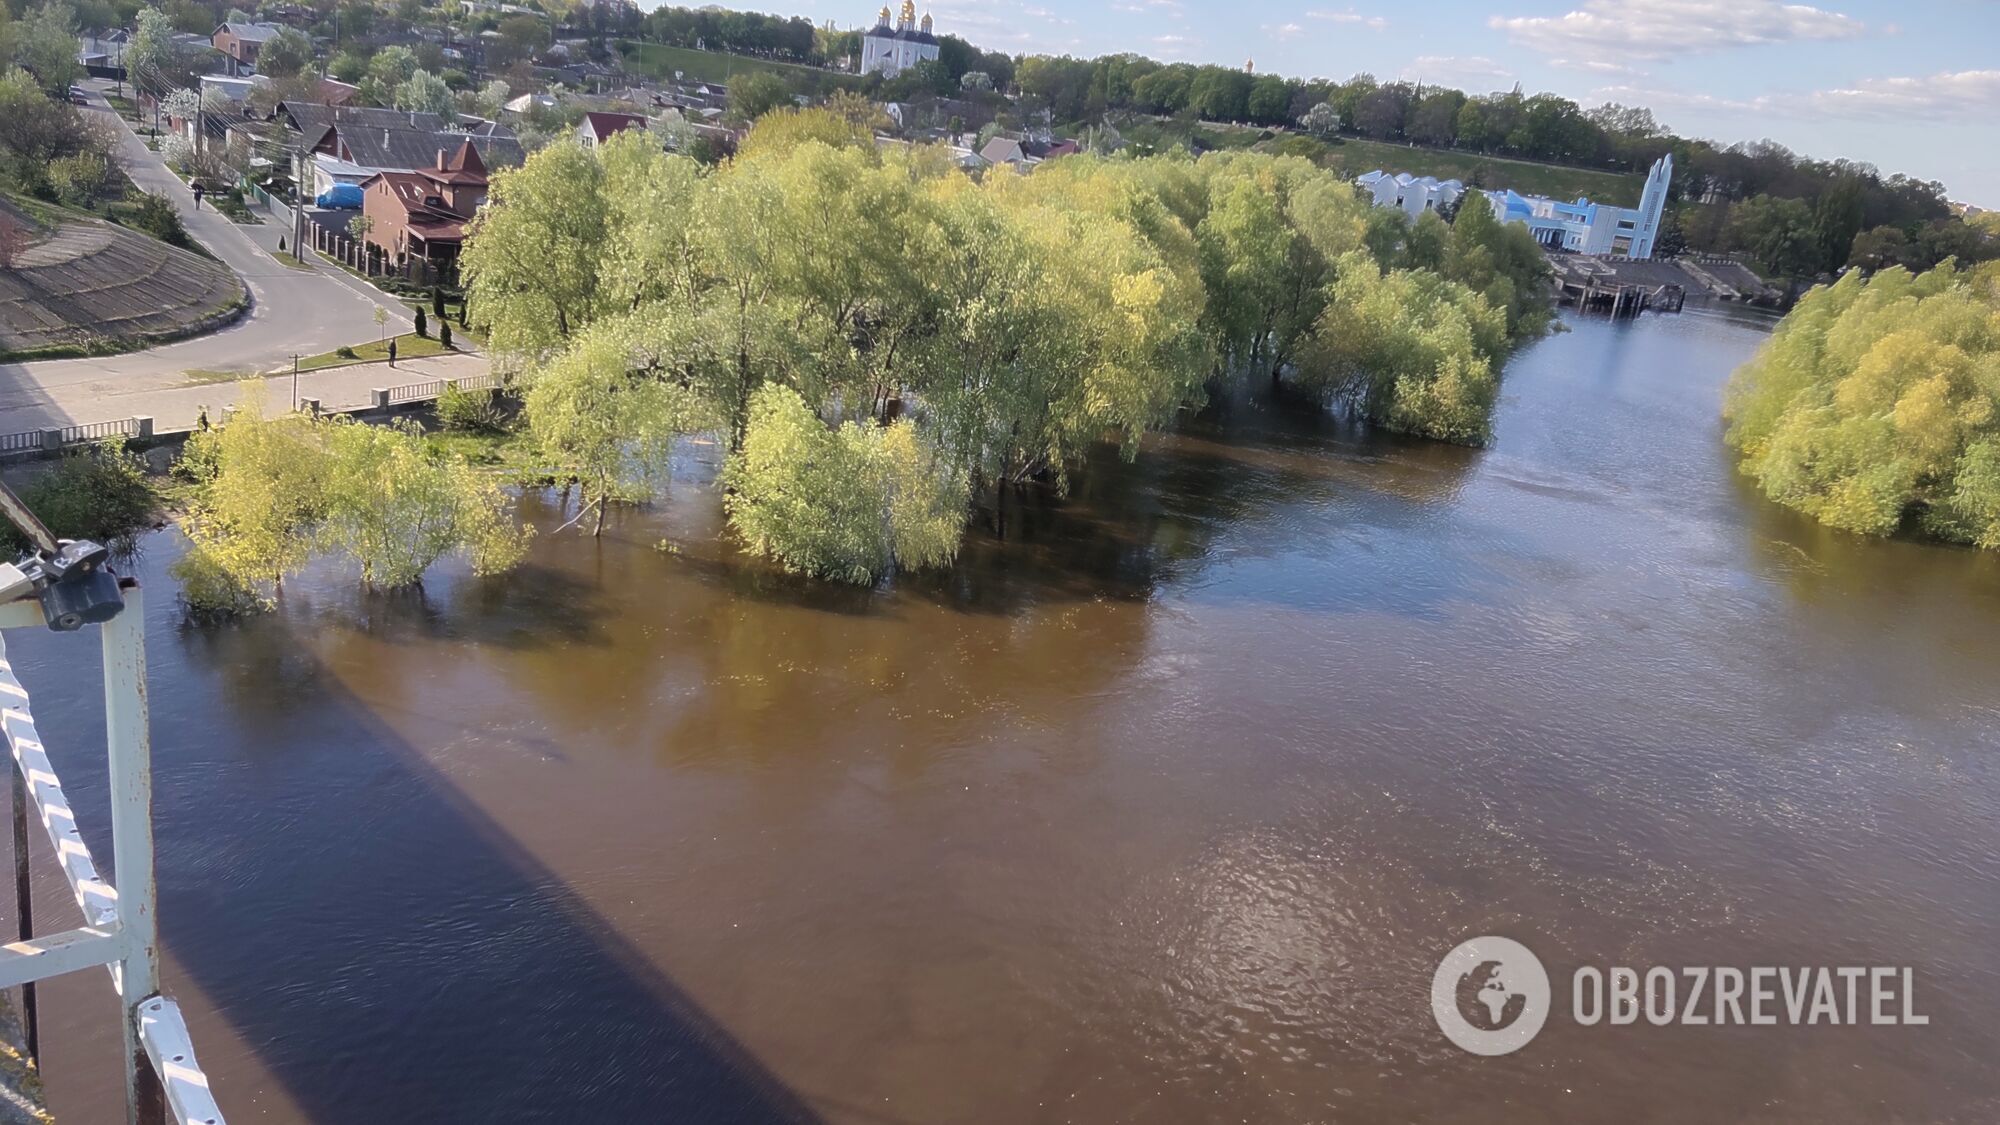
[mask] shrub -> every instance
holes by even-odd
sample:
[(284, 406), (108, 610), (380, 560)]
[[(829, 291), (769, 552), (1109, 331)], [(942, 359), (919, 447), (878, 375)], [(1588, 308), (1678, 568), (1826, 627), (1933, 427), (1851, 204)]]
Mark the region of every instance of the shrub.
[(130, 212), (131, 226), (161, 241), (184, 248), (189, 246), (189, 240), (177, 210), (169, 199), (160, 194), (141, 192), (136, 206)]
[(732, 527), (758, 552), (773, 557), (788, 570), (865, 585), (898, 566), (919, 568), (946, 565), (956, 556), (964, 526), (968, 492), (965, 477), (949, 468), (918, 436), (913, 423), (906, 419), (886, 427), (853, 423), (830, 429), (792, 390), (767, 383), (754, 394), (744, 444), (724, 473), (731, 492), (725, 502)]
[(265, 421), (255, 410), (256, 397), (221, 427), (192, 436), (188, 447), (200, 466), (185, 528), (194, 546), (171, 569), (191, 610), (231, 613), (268, 604), (275, 588), (322, 550), (333, 550), (358, 563), (364, 582), (389, 589), (417, 582), (432, 563), (450, 551), (463, 550), (478, 574), (505, 570), (520, 560), (529, 532), (508, 517), (509, 501), (496, 484), (457, 459), (437, 456), (414, 426), (380, 427), (295, 414)]
[(415, 335), (421, 338), (428, 337), (426, 312), (422, 307), (417, 307), (414, 314), (414, 329)]
[(449, 321), (440, 318), (439, 325), (439, 341), (442, 348), (446, 350), (452, 350), (452, 331)]
[(336, 349), (334, 353), (336, 357), (344, 359), (357, 359), (358, 357), (353, 347), (346, 345), (342, 345)]
[(495, 433), (504, 430), (506, 420), (496, 392), (490, 389), (462, 390), (449, 383), (435, 405), (440, 426), (448, 432), (481, 433)]
[[(64, 457), (50, 470), (35, 477), (21, 491), (22, 500), (58, 538), (85, 538), (105, 543), (127, 538), (151, 524), (159, 508), (158, 498), (145, 473), (142, 461), (117, 443)], [(27, 542), (11, 524), (0, 525), (0, 547), (14, 557), (29, 548)]]

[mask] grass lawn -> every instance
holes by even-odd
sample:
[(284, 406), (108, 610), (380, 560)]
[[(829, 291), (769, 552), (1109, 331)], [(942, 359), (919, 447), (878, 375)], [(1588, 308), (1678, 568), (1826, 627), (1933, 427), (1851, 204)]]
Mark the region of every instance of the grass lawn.
[(839, 73), (814, 67), (717, 51), (706, 51), (631, 40), (619, 40), (618, 48), (628, 69), (656, 79), (671, 79), (675, 71), (680, 71), (687, 80), (727, 84), (733, 76), (752, 71), (767, 71), (793, 83), (838, 84), (849, 78)]
[[(303, 372), (361, 363), (386, 361), (387, 357), (387, 341), (373, 341), (330, 352), (300, 359), (298, 369)], [(394, 337), (398, 350), (398, 359), (417, 358), (442, 354), (445, 350), (435, 336), (419, 337), (412, 333)], [(342, 349), (350, 354), (341, 354)]]
[(1353, 177), (1375, 169), (1465, 180), (1477, 172), (1483, 186), (1489, 189), (1510, 188), (1525, 195), (1543, 195), (1558, 199), (1572, 199), (1581, 196), (1618, 206), (1637, 206), (1643, 190), (1644, 175), (1612, 172), (1344, 137), (1342, 144), (1331, 149), (1332, 157), (1326, 163)]
[[(1254, 149), (1305, 157), (1351, 178), (1372, 170), (1468, 180), (1475, 175), (1485, 189), (1512, 189), (1526, 195), (1544, 195), (1558, 199), (1573, 199), (1580, 195), (1617, 206), (1636, 206), (1643, 189), (1643, 176), (1348, 137), (1328, 142), (1298, 132), (1273, 133), (1270, 140), (1258, 140), (1267, 130), (1246, 126), (1205, 123), (1195, 127), (1195, 134), (1204, 146), (1214, 149)], [(1128, 141), (1162, 150), (1181, 142), (1185, 134), (1179, 125), (1144, 118), (1118, 126)]]

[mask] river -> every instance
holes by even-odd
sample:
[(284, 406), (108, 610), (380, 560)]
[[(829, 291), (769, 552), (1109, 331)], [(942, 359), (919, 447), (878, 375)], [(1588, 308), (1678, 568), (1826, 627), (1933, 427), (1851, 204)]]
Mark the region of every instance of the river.
[[(1763, 501), (1733, 472), (1717, 419), (1721, 384), (1768, 328), (1747, 314), (1693, 312), (1621, 323), (1581, 318), (1513, 360), (1489, 451), (1372, 437), (1288, 403), (1236, 398), (1082, 477), (1072, 498), (1011, 509), (1006, 542), (976, 530), (957, 569), (869, 593), (774, 576), (718, 544), (715, 495), (698, 483), (714, 447), (694, 447), (662, 503), (614, 518), (603, 540), (544, 534), (520, 573), (484, 582), (444, 566), (415, 595), (364, 596), (350, 573), (314, 571), (271, 617), (221, 629), (183, 626), (171, 602), (166, 534), (145, 547), (165, 971), (232, 1122), (714, 1122), (1905, 1121), (2000, 1120), (2000, 560), (1973, 551), (1834, 535)], [(1446, 1043), (1427, 1008), (1431, 973), (1446, 949), (1482, 932), (1519, 938), (1565, 983), (1576, 965), (1910, 965), (1928, 1027), (1578, 1027), (1562, 1009), (1518, 1055), (1477, 1059)], [(9, 641), (94, 848), (107, 857), (94, 640), (33, 635)], [(117, 1117), (115, 1015), (101, 974), (49, 985), (42, 1001), (52, 1105), (65, 1121)], [(43, 864), (43, 926), (74, 913)]]

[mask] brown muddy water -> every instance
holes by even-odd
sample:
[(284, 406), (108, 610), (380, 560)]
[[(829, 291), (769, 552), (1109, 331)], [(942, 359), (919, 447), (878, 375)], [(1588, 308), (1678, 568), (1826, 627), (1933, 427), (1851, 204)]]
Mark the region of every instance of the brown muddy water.
[[(519, 575), (483, 582), (446, 567), (410, 596), (364, 597), (348, 573), (312, 574), (271, 618), (224, 629), (181, 626), (162, 570), (177, 548), (163, 535), (145, 549), (166, 978), (188, 1008), (202, 1057), (232, 1122), (688, 1122), (1995, 1121), (2000, 1110), (2000, 561), (1976, 552), (1831, 535), (1758, 499), (1733, 475), (1716, 419), (1721, 381), (1760, 341), (1764, 323), (1693, 313), (1621, 324), (1585, 319), (1515, 359), (1489, 452), (1369, 438), (1294, 405), (1223, 402), (1128, 465), (1098, 465), (1066, 503), (1022, 503), (1005, 544), (978, 533), (952, 573), (864, 593), (778, 578), (719, 547), (698, 447), (666, 503), (616, 519), (602, 542), (546, 534)], [(1561, 998), (1580, 965), (1911, 965), (1928, 1027), (1577, 1027)], [(1439, 956), (1477, 933), (1508, 934), (1538, 952), (1558, 982), (1558, 1011), (1526, 1050), (1498, 1060), (1460, 1054), (1433, 1026), (1427, 991)], [(74, 638), (10, 641), (94, 845), (106, 856), (95, 653)], [(92, 972), (44, 992), (53, 1107), (72, 1123), (117, 1118), (116, 1035), (106, 981)], [(71, 916), (44, 865), (44, 925)]]

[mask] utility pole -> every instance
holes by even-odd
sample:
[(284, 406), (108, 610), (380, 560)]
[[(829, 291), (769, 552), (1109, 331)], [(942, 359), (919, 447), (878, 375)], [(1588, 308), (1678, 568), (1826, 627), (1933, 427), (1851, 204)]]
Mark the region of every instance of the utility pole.
[(295, 352), (292, 357), (293, 361), (292, 384), (292, 410), (296, 412), (298, 405), (298, 391), (299, 357)]

